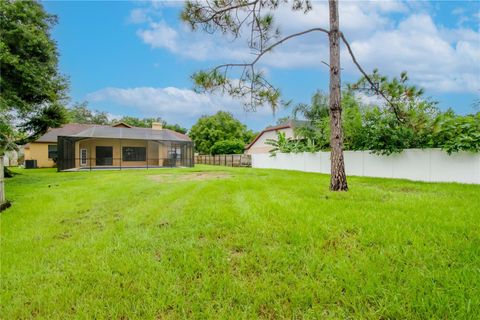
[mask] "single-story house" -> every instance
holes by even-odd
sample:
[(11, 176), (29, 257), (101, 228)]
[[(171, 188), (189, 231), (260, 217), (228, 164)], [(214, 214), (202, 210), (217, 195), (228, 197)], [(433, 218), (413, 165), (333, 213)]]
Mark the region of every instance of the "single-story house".
[(112, 126), (80, 124), (67, 124), (60, 128), (50, 130), (36, 141), (26, 145), (25, 160), (36, 160), (38, 167), (57, 167), (59, 171), (67, 170), (72, 171), (85, 169), (128, 168), (181, 167), (188, 167), (193, 166), (193, 143), (188, 136), (168, 129), (163, 129), (161, 123), (153, 123), (151, 128), (144, 128), (132, 127), (123, 123), (119, 123)]
[(267, 153), (274, 147), (265, 143), (268, 139), (277, 140), (277, 132), (284, 132), (287, 139), (296, 139), (294, 128), (303, 125), (307, 123), (306, 121), (294, 120), (290, 120), (286, 122), (278, 125), (268, 127), (261, 131), (255, 138), (252, 142), (245, 147), (245, 154), (252, 154)]

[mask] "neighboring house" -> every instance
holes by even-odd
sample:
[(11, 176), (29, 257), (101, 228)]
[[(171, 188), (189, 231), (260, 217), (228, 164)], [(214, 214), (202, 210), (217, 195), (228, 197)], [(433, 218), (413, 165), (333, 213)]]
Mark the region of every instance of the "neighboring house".
[(193, 166), (193, 143), (189, 137), (168, 129), (163, 129), (161, 123), (154, 123), (151, 128), (142, 128), (132, 127), (123, 123), (110, 126), (69, 124), (57, 129), (50, 130), (36, 141), (29, 144), (25, 157), (26, 160), (37, 160), (37, 167), (52, 167), (56, 165), (59, 171), (66, 170), (71, 170), (111, 168), (126, 168), (130, 167), (145, 168), (152, 167)]
[(245, 153), (248, 154), (267, 153), (274, 147), (265, 143), (270, 139), (277, 140), (277, 133), (281, 132), (285, 133), (286, 138), (294, 139), (296, 138), (294, 128), (305, 124), (306, 121), (293, 120), (289, 120), (288, 122), (281, 124), (273, 126), (268, 127), (261, 131), (252, 142), (245, 147)]

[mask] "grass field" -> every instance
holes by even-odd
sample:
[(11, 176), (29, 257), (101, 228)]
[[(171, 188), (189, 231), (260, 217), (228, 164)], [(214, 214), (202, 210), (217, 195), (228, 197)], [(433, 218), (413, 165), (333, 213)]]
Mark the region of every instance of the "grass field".
[(433, 184), (383, 179), (349, 178), (349, 193), (333, 193), (328, 191), (329, 176), (297, 172), (199, 166), (193, 169), (112, 171), (72, 173), (56, 173), (53, 169), (17, 170), (18, 175), (7, 181), (7, 196), (14, 205), (1, 214), (1, 319), (37, 318), (50, 319), (80, 318), (85, 319), (207, 319), (295, 318), (300, 319), (477, 319), (480, 313), (480, 186), (453, 184)]

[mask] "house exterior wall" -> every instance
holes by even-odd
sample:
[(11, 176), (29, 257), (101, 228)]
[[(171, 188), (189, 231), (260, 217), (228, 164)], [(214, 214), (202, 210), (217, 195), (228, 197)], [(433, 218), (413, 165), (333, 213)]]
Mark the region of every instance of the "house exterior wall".
[[(127, 139), (123, 140), (117, 139), (86, 139), (76, 142), (75, 148), (75, 163), (77, 168), (83, 166), (87, 167), (92, 166), (96, 166), (96, 147), (99, 146), (112, 147), (113, 162), (111, 166), (126, 167), (134, 167), (147, 166), (147, 162), (148, 160), (148, 166), (162, 166), (167, 155), (167, 148), (162, 144), (154, 141), (138, 140), (133, 140)], [(122, 147), (143, 147), (147, 149), (147, 160), (145, 161), (122, 161)], [(87, 149), (87, 163), (84, 165), (80, 165), (80, 149)]]
[(255, 141), (245, 153), (248, 154), (258, 154), (267, 153), (274, 147), (265, 143), (269, 139), (277, 140), (277, 132), (284, 132), (287, 139), (288, 138), (294, 138), (294, 132), (293, 128), (285, 128), (281, 129), (263, 132), (259, 138)]
[(56, 145), (56, 143), (41, 142), (34, 142), (29, 144), (29, 147), (25, 149), (25, 160), (37, 160), (37, 166), (40, 168), (51, 168), (57, 166), (53, 159), (48, 158), (48, 145)]

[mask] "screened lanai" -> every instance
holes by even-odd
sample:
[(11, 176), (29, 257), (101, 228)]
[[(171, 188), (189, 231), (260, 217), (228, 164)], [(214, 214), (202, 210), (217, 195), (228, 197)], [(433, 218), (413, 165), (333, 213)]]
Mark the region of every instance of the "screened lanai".
[(77, 134), (68, 136), (58, 136), (57, 147), (58, 151), (57, 160), (58, 171), (70, 171), (115, 169), (144, 168), (181, 167), (190, 167), (194, 166), (193, 142), (185, 135), (166, 129), (133, 128), (98, 126), (89, 128)]

